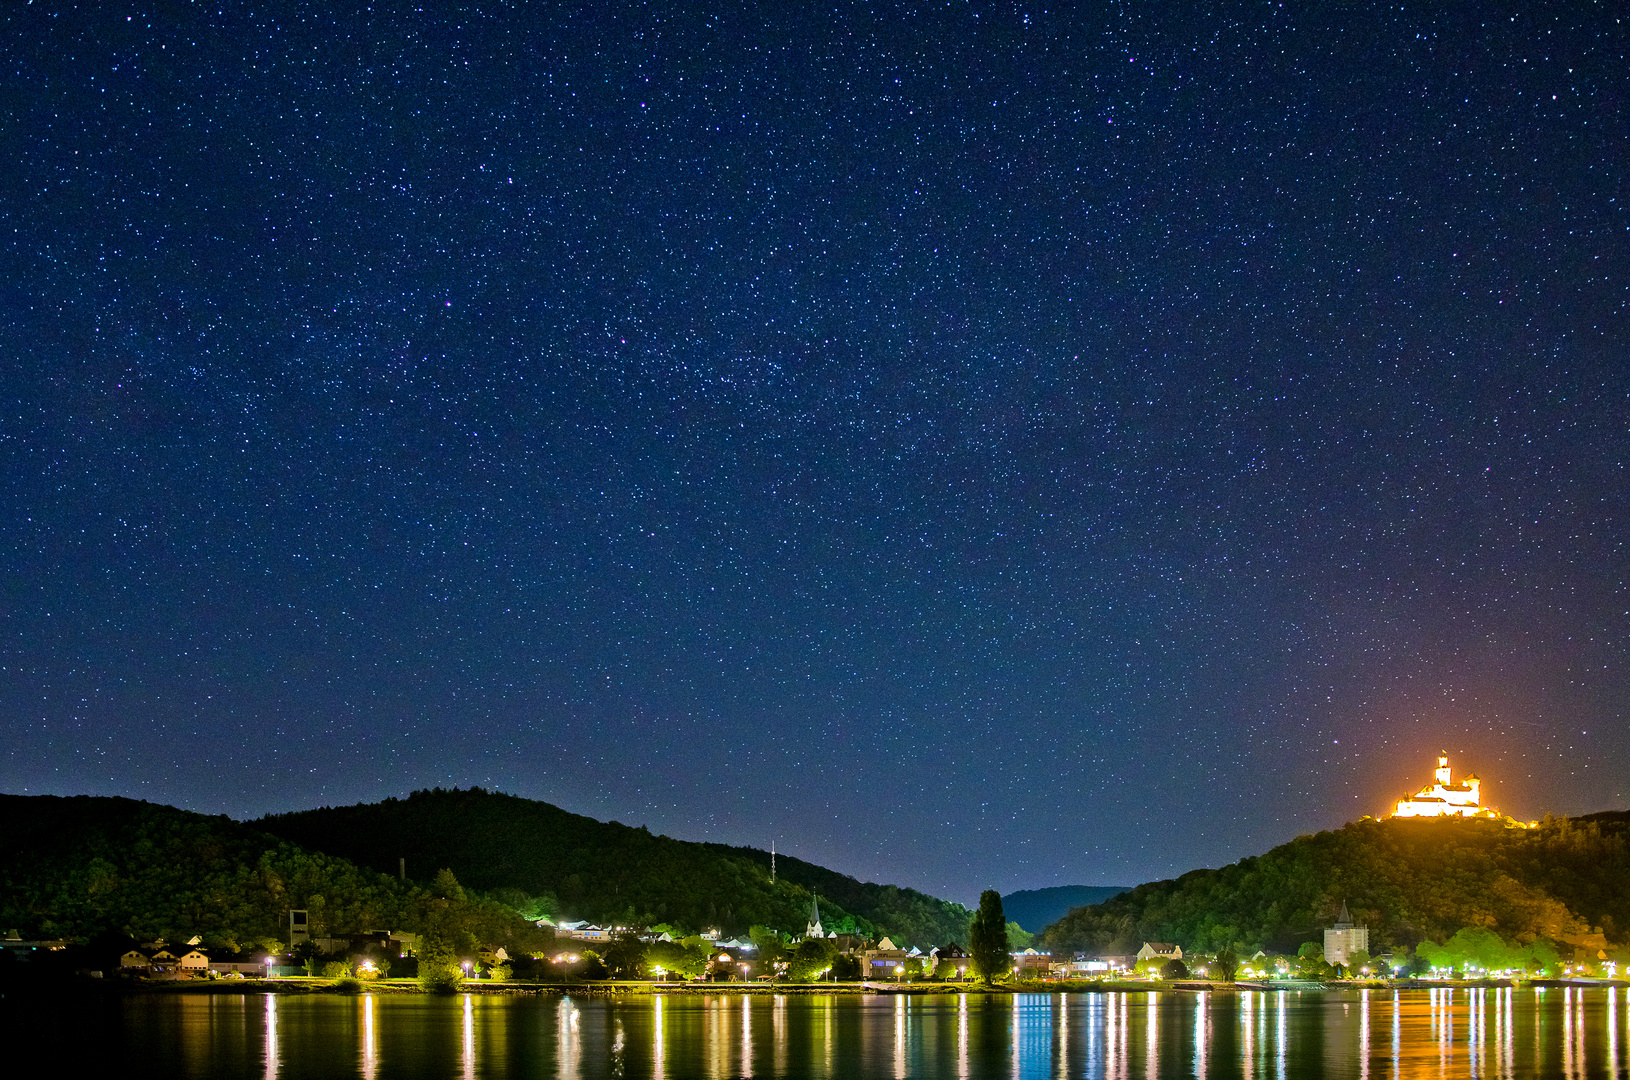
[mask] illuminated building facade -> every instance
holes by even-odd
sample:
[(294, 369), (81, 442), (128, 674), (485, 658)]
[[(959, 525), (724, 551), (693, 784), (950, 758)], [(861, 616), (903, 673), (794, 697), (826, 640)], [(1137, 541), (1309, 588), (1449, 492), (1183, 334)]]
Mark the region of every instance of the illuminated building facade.
[(1324, 959), (1331, 964), (1348, 965), (1353, 954), (1361, 952), (1367, 955), (1369, 942), (1367, 927), (1359, 925), (1354, 921), (1344, 900), (1335, 925), (1324, 930)]
[(1395, 817), (1498, 817), (1497, 811), (1481, 806), (1480, 781), (1475, 775), (1469, 775), (1459, 784), (1453, 782), (1447, 755), (1439, 755), (1434, 783), (1396, 804)]

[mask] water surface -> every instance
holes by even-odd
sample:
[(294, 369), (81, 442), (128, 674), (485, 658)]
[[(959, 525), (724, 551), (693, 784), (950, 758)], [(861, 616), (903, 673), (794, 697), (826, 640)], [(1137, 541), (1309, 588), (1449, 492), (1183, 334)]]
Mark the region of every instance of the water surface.
[(87, 1066), (122, 1076), (298, 1078), (526, 1077), (568, 1080), (763, 1077), (814, 1078), (1084, 1078), (1118, 1080), (1145, 1077), (1269, 1080), (1309, 1077), (1393, 1078), (1615, 1077), (1629, 1075), (1630, 993), (1612, 988), (1451, 989), (1397, 991), (857, 996), (718, 995), (626, 998), (523, 996), (142, 995), (63, 1007), (37, 1036), (64, 1040)]

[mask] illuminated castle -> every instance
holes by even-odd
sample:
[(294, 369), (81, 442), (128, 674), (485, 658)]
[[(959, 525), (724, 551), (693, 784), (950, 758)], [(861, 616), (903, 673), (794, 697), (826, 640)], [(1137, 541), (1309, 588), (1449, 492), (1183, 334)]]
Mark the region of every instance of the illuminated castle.
[(1474, 775), (1467, 775), (1461, 784), (1453, 784), (1447, 754), (1439, 756), (1435, 773), (1435, 783), (1396, 804), (1395, 817), (1499, 817), (1495, 810), (1480, 805), (1480, 780)]

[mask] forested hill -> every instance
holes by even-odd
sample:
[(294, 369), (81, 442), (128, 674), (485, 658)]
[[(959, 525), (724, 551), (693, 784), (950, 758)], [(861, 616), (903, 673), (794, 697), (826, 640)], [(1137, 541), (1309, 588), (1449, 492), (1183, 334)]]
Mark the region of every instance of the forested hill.
[(1371, 928), (1371, 951), (1428, 940), (1441, 942), (1463, 927), (1487, 927), (1514, 944), (1541, 938), (1563, 945), (1624, 944), (1630, 937), (1630, 814), (1616, 812), (1575, 819), (1549, 819), (1534, 830), (1507, 826), (1495, 821), (1403, 820), (1365, 821), (1298, 839), (1221, 869), (1192, 871), (1175, 880), (1145, 884), (1098, 905), (1076, 909), (1044, 930), (1043, 941), (1055, 952), (1130, 954), (1145, 941), (1172, 941), (1205, 953), (1230, 945), (1241, 951), (1293, 952), (1301, 942), (1318, 940), (1346, 900), (1355, 918)]
[(965, 943), (970, 914), (965, 908), (906, 888), (866, 883), (786, 856), (777, 857), (777, 880), (770, 881), (769, 852), (678, 840), (614, 822), (600, 822), (542, 802), (476, 789), (418, 791), (406, 798), (268, 816), (253, 824), (302, 845), (336, 854), (384, 872), (396, 872), (399, 858), (406, 858), (409, 877), (427, 877), (443, 866), (452, 869), (462, 884), (536, 913), (622, 924), (670, 924), (691, 932), (716, 927), (728, 933), (745, 933), (752, 924), (801, 934), (808, 920), (811, 889), (818, 892), (825, 928), (887, 934), (923, 948), (953, 940)]
[(1071, 885), (1019, 891), (1001, 896), (1006, 917), (1031, 933), (1037, 933), (1066, 914), (1071, 909), (1103, 902), (1127, 890), (1127, 886), (1091, 886)]
[(370, 929), (418, 930), (432, 905), (482, 940), (524, 948), (538, 933), (512, 911), (496, 903), (445, 897), (222, 817), (210, 817), (167, 806), (122, 798), (0, 795), (0, 931), (16, 931), (25, 938), (66, 938), (83, 940), (106, 934), (181, 942), (199, 934), (210, 947), (254, 947), (286, 937), (288, 909), (306, 909), (315, 935)]

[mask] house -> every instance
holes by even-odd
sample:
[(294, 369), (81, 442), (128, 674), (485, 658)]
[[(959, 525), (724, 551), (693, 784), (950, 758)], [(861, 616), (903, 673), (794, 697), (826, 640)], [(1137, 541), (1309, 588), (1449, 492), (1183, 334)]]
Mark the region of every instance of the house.
[(202, 974), (208, 971), (210, 964), (208, 956), (197, 948), (178, 949), (176, 960), (176, 972), (184, 974)]
[[(938, 978), (965, 978), (970, 962), (969, 954), (958, 943), (953, 942), (933, 948), (929, 954), (929, 971)], [(950, 965), (954, 970), (941, 973), (941, 965)]]
[[(709, 947), (711, 954), (706, 977), (713, 981), (745, 981), (755, 974), (755, 965), (752, 957), (737, 949), (713, 945)], [(756, 972), (760, 977), (771, 973), (760, 970)]]
[(1175, 943), (1153, 942), (1145, 942), (1134, 958), (1140, 963), (1149, 960), (1164, 962), (1170, 960), (1181, 960), (1183, 956), (1182, 948)]
[[(158, 976), (175, 976), (203, 974), (209, 970), (210, 964), (208, 956), (197, 948), (189, 946), (167, 946), (160, 943), (153, 943), (148, 946), (128, 951), (121, 957), (121, 970)], [(145, 957), (146, 963), (145, 967), (138, 961), (137, 956)]]
[(608, 942), (611, 938), (613, 930), (585, 921), (563, 921), (556, 925), (556, 937), (591, 942)]
[(1040, 978), (1050, 973), (1051, 963), (1050, 954), (1039, 952), (1033, 948), (1026, 948), (1025, 950), (1011, 954), (1012, 971), (1015, 978), (1024, 979)]
[(397, 956), (404, 955), (402, 938), (411, 941), (413, 935), (396, 933), (385, 930), (366, 930), (343, 935), (312, 937), (311, 941), (320, 954), (331, 955), (360, 954), (372, 949), (378, 950), (382, 955)]
[(901, 976), (901, 969), (908, 957), (907, 952), (896, 947), (889, 937), (885, 936), (874, 946), (860, 950), (855, 957), (859, 965), (861, 980), (898, 980)]
[(1123, 971), (1128, 967), (1130, 958), (1125, 956), (1089, 958), (1079, 955), (1072, 961), (1050, 964), (1050, 971), (1053, 977), (1062, 979), (1103, 978), (1108, 977), (1111, 973)]

